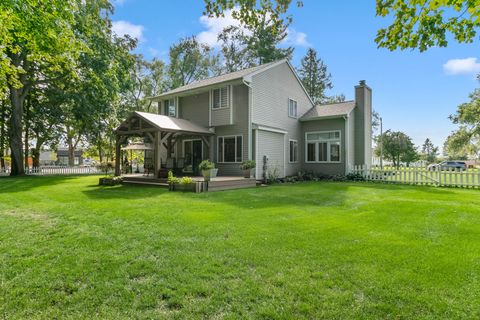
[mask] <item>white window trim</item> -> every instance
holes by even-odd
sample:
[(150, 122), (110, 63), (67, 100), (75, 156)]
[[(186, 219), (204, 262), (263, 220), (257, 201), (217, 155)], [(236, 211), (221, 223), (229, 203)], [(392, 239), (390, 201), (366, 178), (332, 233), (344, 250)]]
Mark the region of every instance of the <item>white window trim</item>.
[[(289, 159), (289, 163), (298, 163), (299, 154), (298, 149), (299, 144), (298, 146), (298, 140), (293, 139), (289, 139), (289, 147), (288, 151)], [(295, 142), (296, 144), (296, 160), (294, 161), (290, 161), (290, 144), (291, 142)]]
[[(287, 107), (287, 111), (288, 117), (295, 119), (299, 118), (298, 117), (298, 102), (296, 100), (289, 98), (288, 101)], [(296, 102), (295, 103), (295, 114), (294, 116), (290, 115), (290, 101)]]
[[(178, 97), (174, 97), (174, 98), (164, 100), (164, 105), (165, 115), (169, 117), (173, 117), (178, 118)], [(175, 116), (171, 116), (169, 112), (170, 101), (173, 101), (173, 105), (175, 109)], [(168, 101), (168, 106), (165, 105), (165, 102)]]
[[(342, 163), (342, 137), (341, 130), (329, 130), (327, 131), (315, 131), (305, 132), (305, 163), (336, 163), (334, 164)], [(323, 161), (317, 161), (319, 160), (312, 161), (308, 161), (308, 143), (315, 143), (315, 159), (318, 159), (318, 143), (325, 142), (327, 143), (327, 159), (331, 159), (330, 142), (339, 142), (340, 144), (339, 161), (329, 161), (331, 160)], [(339, 138), (331, 139), (311, 140), (307, 140), (307, 135), (310, 134), (329, 133), (334, 132), (339, 132)]]
[[(210, 109), (214, 111), (219, 110), (221, 110), (231, 108), (233, 97), (232, 98), (233, 94), (232, 86), (230, 85), (225, 85), (227, 86), (223, 86), (216, 88), (210, 90)], [(222, 100), (221, 97), (221, 89), (226, 87), (227, 89), (228, 94), (229, 96), (227, 100), (227, 106), (223, 107), (219, 106), (221, 107), (214, 108), (214, 90), (220, 90), (220, 101)]]
[[(244, 142), (244, 138), (242, 134), (234, 134), (236, 135), (217, 136), (217, 151), (216, 149), (217, 157), (217, 163), (228, 164), (236, 164), (241, 163), (243, 162), (244, 148), (243, 146)], [(241, 149), (241, 153), (242, 153), (240, 161), (229, 162), (221, 161), (218, 159), (219, 147), (219, 142), (220, 138), (235, 138), (235, 159), (237, 159), (237, 141), (236, 137), (240, 137), (242, 138)], [(223, 159), (225, 159), (225, 148), (222, 149), (223, 153)]]

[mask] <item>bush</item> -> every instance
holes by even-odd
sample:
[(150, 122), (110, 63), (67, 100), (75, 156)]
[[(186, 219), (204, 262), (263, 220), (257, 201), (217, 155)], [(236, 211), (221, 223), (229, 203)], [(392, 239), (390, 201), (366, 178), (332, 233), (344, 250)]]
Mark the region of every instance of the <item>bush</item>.
[(105, 173), (105, 175), (108, 175), (109, 171), (113, 171), (111, 170), (115, 167), (114, 166), (113, 162), (103, 162), (99, 164), (98, 163), (97, 167), (99, 170)]
[(117, 185), (122, 183), (123, 179), (122, 177), (117, 176), (115, 177), (109, 177), (99, 178), (99, 185), (108, 186), (112, 186)]
[(256, 162), (253, 160), (247, 160), (243, 161), (240, 167), (241, 170), (250, 170), (256, 167)]
[(280, 174), (278, 167), (274, 166), (276, 167), (270, 168), (267, 172), (267, 183), (270, 184), (278, 182)]
[(350, 173), (346, 175), (346, 180), (353, 181), (365, 181), (365, 178), (359, 173)]
[(213, 169), (215, 169), (215, 164), (211, 162), (208, 160), (203, 160), (199, 165), (198, 167), (200, 171), (205, 171)]
[(179, 183), (184, 185), (189, 184), (191, 184), (195, 181), (190, 177), (185, 176), (185, 177), (180, 178)]
[(167, 183), (171, 185), (179, 182), (179, 179), (178, 178), (174, 176), (173, 172), (171, 170), (168, 172)]

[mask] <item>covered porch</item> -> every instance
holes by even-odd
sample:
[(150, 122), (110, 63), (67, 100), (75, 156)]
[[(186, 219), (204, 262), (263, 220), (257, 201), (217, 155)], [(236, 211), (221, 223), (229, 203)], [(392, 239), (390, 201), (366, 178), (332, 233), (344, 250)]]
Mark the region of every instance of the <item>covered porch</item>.
[(198, 164), (205, 159), (213, 159), (213, 138), (214, 132), (207, 128), (198, 125), (187, 120), (155, 114), (135, 111), (115, 130), (116, 140), (115, 175), (119, 177), (122, 173), (122, 149), (129, 143), (129, 139), (136, 138), (143, 138), (143, 142), (152, 145), (152, 150), (145, 151), (144, 168), (145, 175), (154, 178), (161, 179), (166, 178), (169, 169), (180, 175), (198, 175)]

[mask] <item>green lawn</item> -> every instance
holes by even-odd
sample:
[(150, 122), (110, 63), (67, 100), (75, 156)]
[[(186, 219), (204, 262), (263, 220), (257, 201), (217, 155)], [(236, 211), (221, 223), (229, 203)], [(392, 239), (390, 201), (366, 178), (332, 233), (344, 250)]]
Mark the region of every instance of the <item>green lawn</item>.
[(18, 179), (0, 178), (0, 318), (37, 319), (147, 318), (214, 319), (258, 318), (269, 319), (373, 319), (478, 319), (480, 314), (480, 191), (359, 183), (309, 183), (203, 194), (172, 193), (160, 188), (133, 186), (97, 187), (98, 177), (31, 177)]

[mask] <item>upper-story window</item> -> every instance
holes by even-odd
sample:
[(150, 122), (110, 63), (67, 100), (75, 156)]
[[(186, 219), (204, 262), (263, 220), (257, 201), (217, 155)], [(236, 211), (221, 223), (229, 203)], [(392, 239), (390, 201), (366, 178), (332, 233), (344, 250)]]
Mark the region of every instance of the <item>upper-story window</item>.
[(165, 114), (168, 116), (173, 117), (177, 117), (177, 107), (175, 103), (175, 99), (169, 99), (164, 101), (165, 110)]
[(230, 107), (230, 86), (225, 86), (220, 88), (212, 90), (212, 108), (215, 109)]
[(297, 118), (297, 101), (290, 99), (288, 101), (288, 116), (293, 118)]
[(306, 135), (305, 148), (306, 156), (306, 162), (329, 162), (338, 163), (341, 159), (340, 155), (341, 151), (341, 140), (340, 131), (325, 131), (323, 132), (307, 132)]

